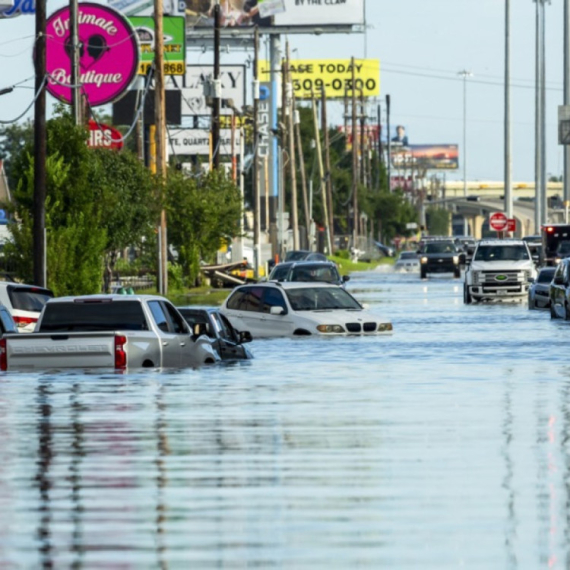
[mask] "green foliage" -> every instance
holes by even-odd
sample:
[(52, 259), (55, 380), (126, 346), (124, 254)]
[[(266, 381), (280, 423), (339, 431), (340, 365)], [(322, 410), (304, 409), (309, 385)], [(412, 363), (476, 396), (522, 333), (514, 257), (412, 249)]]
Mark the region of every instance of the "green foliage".
[(183, 291), (184, 287), (184, 273), (183, 268), (180, 264), (172, 263), (168, 262), (167, 266), (168, 270), (168, 279), (169, 289), (173, 292), (178, 292)]
[[(48, 285), (57, 295), (97, 293), (101, 288), (105, 256), (109, 267), (113, 266), (117, 250), (152, 238), (152, 228), (156, 223), (158, 207), (154, 183), (151, 176), (131, 153), (89, 149), (87, 145), (87, 132), (85, 128), (75, 126), (70, 114), (60, 108), (54, 118), (47, 122), (46, 196), (46, 213), (47, 271)], [(31, 142), (11, 155), (12, 174), (19, 182), (13, 193), (15, 203), (10, 207), (18, 223), (12, 224), (13, 244), (8, 244), (5, 250), (7, 259), (15, 266), (18, 276), (29, 283), (33, 280), (32, 252), (34, 169)]]
[(19, 154), (26, 148), (30, 148), (33, 143), (34, 134), (33, 131), (33, 124), (31, 120), (28, 120), (21, 124), (17, 123), (0, 127), (0, 159), (5, 160), (5, 168), (9, 186), (13, 191), (17, 185), (17, 178), (14, 176), (11, 164), (11, 159)]
[(429, 235), (441, 236), (441, 235), (445, 236), (449, 234), (449, 229), (451, 218), (451, 213), (447, 210), (431, 206), (426, 209), (426, 222)]
[(350, 259), (350, 252), (347, 250), (343, 250), (345, 249), (341, 250), (337, 250), (335, 253), (336, 257), (346, 260)]
[(213, 171), (204, 176), (187, 178), (177, 171), (172, 170), (169, 175), (166, 187), (166, 203), (169, 234), (169, 243), (178, 251), (178, 263), (183, 267), (184, 277), (193, 285), (199, 275), (200, 261), (213, 262), (222, 240), (228, 240), (240, 233), (239, 224), (241, 213), (241, 198), (239, 190), (231, 180), (221, 171)]

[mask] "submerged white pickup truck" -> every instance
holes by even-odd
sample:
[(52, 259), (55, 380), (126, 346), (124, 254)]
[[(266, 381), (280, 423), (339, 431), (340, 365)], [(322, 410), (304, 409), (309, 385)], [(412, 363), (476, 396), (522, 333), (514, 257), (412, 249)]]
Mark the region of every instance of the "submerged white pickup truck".
[(526, 241), (514, 239), (486, 239), (478, 242), (471, 261), (465, 272), (464, 295), (464, 303), (469, 304), (473, 302), (511, 298), (526, 299), (530, 284), (529, 280), (537, 275), (536, 268)]
[(54, 298), (47, 302), (40, 315), (34, 332), (26, 335), (16, 334), (6, 334), (0, 341), (0, 370), (68, 369), (101, 368), (120, 370), (164, 367), (175, 368), (196, 367), (217, 362), (220, 358), (207, 335), (194, 335), (185, 320), (178, 311), (167, 299), (157, 296), (94, 295), (88, 296)]

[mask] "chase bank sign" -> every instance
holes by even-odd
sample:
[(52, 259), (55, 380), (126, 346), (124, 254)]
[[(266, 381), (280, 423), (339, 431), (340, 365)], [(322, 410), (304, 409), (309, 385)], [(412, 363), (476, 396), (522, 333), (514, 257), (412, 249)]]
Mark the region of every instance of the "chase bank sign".
[(36, 5), (35, 0), (0, 0), (0, 18), (7, 18), (29, 14), (35, 14)]

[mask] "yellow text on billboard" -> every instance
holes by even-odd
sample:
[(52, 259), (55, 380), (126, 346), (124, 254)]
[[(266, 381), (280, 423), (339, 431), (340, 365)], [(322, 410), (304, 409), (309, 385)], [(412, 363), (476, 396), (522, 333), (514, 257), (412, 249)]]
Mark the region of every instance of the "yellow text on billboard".
[[(319, 96), (324, 88), (328, 98), (336, 98), (351, 97), (353, 92), (352, 65), (351, 60), (338, 60), (290, 60), (289, 68), (295, 96), (300, 99), (309, 99), (314, 95)], [(375, 97), (380, 96), (380, 61), (375, 59), (355, 59), (354, 67), (356, 96)], [(270, 69), (268, 61), (260, 61), (258, 72), (260, 81), (265, 82), (270, 80)]]

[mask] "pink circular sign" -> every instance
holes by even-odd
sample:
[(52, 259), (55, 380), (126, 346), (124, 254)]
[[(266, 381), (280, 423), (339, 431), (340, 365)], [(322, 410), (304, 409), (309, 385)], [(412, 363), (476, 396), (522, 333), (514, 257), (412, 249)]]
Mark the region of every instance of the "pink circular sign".
[[(98, 106), (115, 101), (127, 90), (137, 73), (139, 54), (137, 35), (130, 23), (122, 14), (104, 5), (86, 2), (78, 5), (78, 33), (80, 45), (79, 73), (82, 92), (91, 106)], [(72, 46), (70, 31), (70, 8), (65, 7), (52, 14), (47, 22), (47, 68), (48, 78), (47, 89), (55, 97), (68, 104), (72, 103), (71, 76)]]

